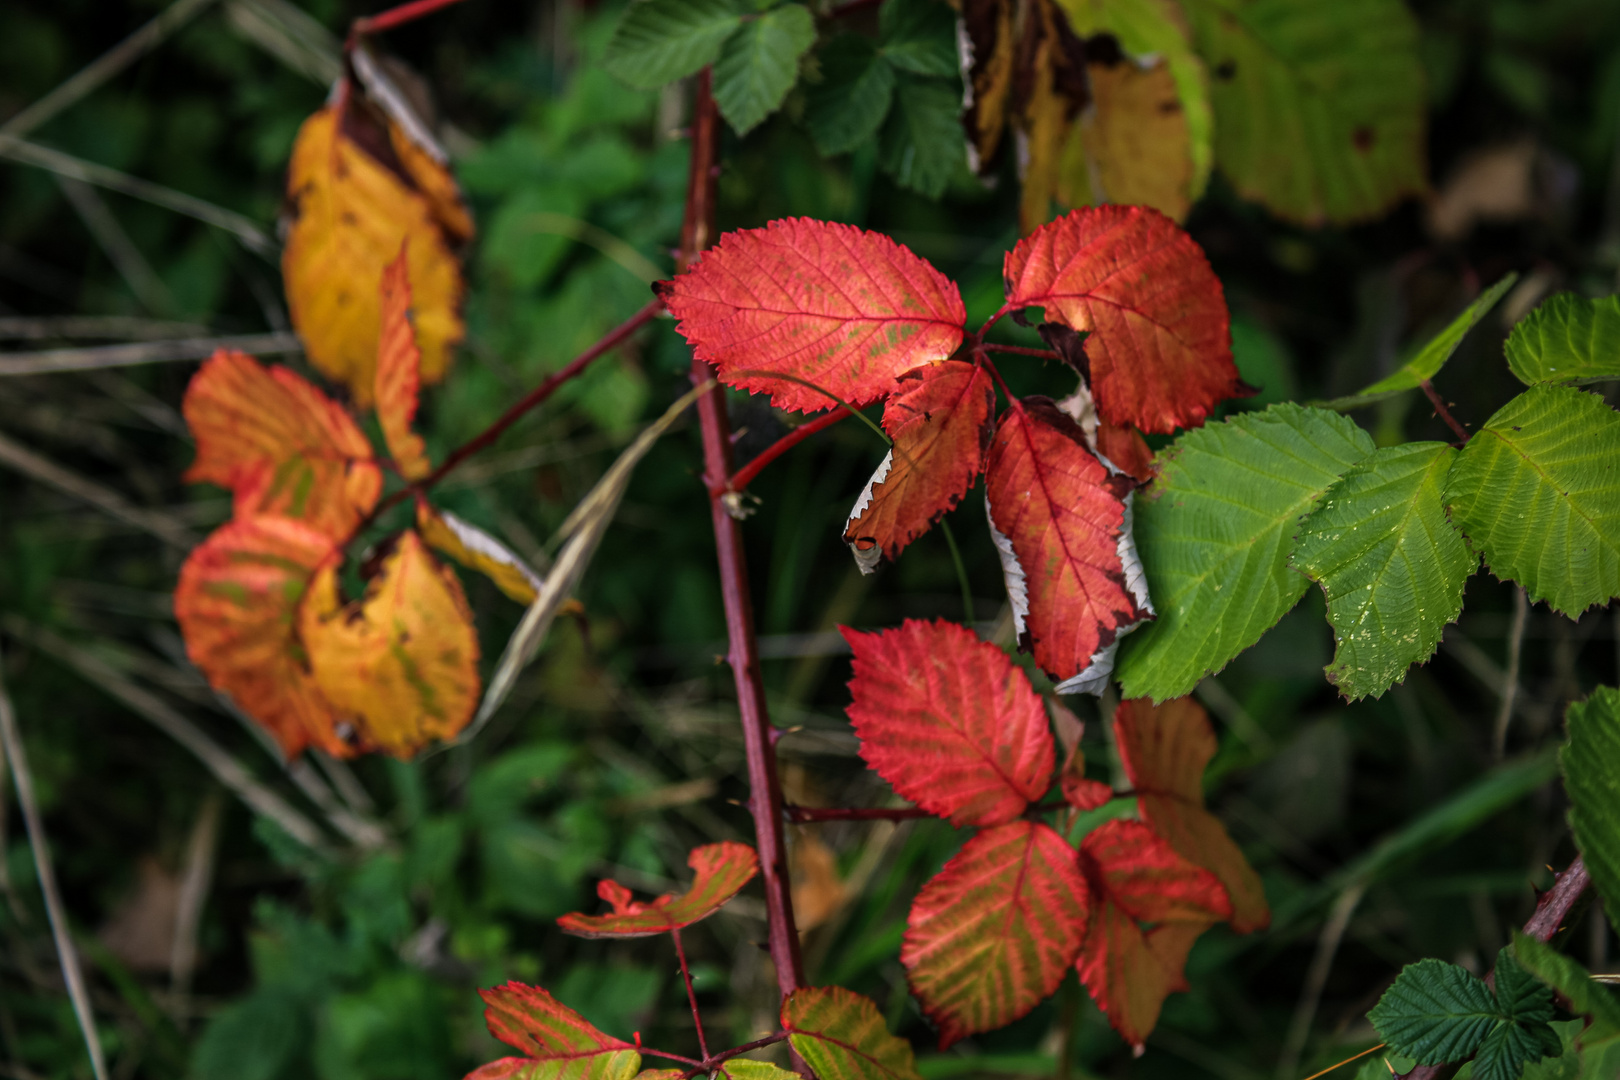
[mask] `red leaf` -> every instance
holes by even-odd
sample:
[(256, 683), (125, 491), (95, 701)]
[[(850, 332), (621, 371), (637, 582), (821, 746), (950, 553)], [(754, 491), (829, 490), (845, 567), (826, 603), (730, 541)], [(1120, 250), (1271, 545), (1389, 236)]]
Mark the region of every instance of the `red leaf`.
[[(1182, 970), (1191, 943), (1212, 923), (1230, 918), (1232, 904), (1216, 876), (1178, 856), (1166, 841), (1141, 822), (1114, 820), (1089, 833), (1081, 844), (1080, 863), (1093, 899), (1093, 916), (1076, 967), (1091, 996), (1126, 1040), (1139, 1047), (1153, 1028), (1165, 995), (1186, 988)], [(1140, 922), (1156, 924), (1145, 933)]]
[(337, 553), (332, 538), (304, 523), (286, 518), (261, 517), (234, 520), (221, 527), (190, 553), (180, 572), (173, 605), (190, 658), (212, 683), (272, 734), (290, 759), (312, 743), (343, 758), (356, 752), (334, 734), (335, 714), (308, 671), (308, 658), (295, 630), (297, 608), (318, 567)]
[(1140, 483), (1145, 484), (1151, 482), (1154, 474), (1152, 465), (1153, 453), (1138, 430), (1128, 425), (1119, 426), (1099, 417), (1097, 436), (1097, 452), (1116, 467)]
[(1111, 670), (1112, 653), (1103, 653), (1119, 637), (1153, 614), (1126, 527), (1130, 480), (1109, 472), (1086, 447), (1080, 427), (1046, 398), (1029, 398), (1004, 412), (992, 441), (986, 483), (989, 517), (1006, 576), (1021, 646), (1032, 651), (1039, 666), (1059, 683), (1058, 693), (1075, 692)]
[(558, 924), (569, 933), (588, 938), (642, 937), (676, 930), (706, 918), (728, 901), (758, 872), (758, 857), (752, 848), (736, 842), (722, 842), (698, 847), (690, 853), (688, 863), (695, 875), (692, 888), (679, 899), (667, 894), (648, 902), (633, 901), (629, 890), (615, 881), (605, 880), (598, 884), (598, 895), (613, 907), (612, 914), (596, 916), (573, 913), (558, 918)]
[(411, 317), (411, 292), (406, 261), (406, 251), (402, 245), (399, 256), (383, 270), (381, 289), (381, 324), (375, 381), (376, 411), (385, 442), (401, 475), (411, 481), (422, 479), (433, 471), (422, 440), (412, 429), (419, 398), (421, 357)]
[(764, 228), (727, 233), (695, 266), (657, 288), (698, 357), (715, 365), (723, 382), (749, 391), (767, 391), (778, 408), (814, 412), (836, 404), (825, 393), (760, 372), (781, 374), (810, 382), (853, 404), (870, 403), (893, 391), (896, 377), (916, 366), (949, 357), (962, 341), (965, 312), (957, 287), (922, 258), (886, 237), (844, 225), (799, 218), (773, 221)]
[(886, 401), (882, 425), (895, 443), (852, 510), (844, 536), (863, 572), (872, 572), (881, 554), (893, 561), (902, 549), (959, 502), (983, 467), (983, 455), (991, 437), (994, 389), (987, 373), (977, 366), (956, 360), (910, 370), (899, 377), (899, 390)]
[(1203, 708), (1191, 697), (1170, 700), (1156, 707), (1147, 698), (1122, 702), (1115, 712), (1114, 725), (1121, 761), (1136, 793), (1143, 820), (1168, 841), (1178, 854), (1213, 872), (1228, 890), (1234, 909), (1232, 927), (1243, 934), (1269, 925), (1269, 910), (1261, 881), (1218, 819), (1204, 807), (1202, 780), (1205, 768), (1217, 749), (1216, 738)]
[(492, 1036), (523, 1052), (526, 1058), (507, 1058), (493, 1062), (470, 1074), (468, 1080), (491, 1080), (522, 1075), (525, 1080), (568, 1077), (572, 1080), (628, 1080), (639, 1070), (640, 1054), (632, 1045), (599, 1031), (578, 1013), (564, 1005), (542, 989), (510, 981), (503, 986), (478, 991), (486, 1003), (485, 1020)]
[(868, 634), (840, 626), (854, 653), (849, 716), (861, 741), (860, 754), (902, 796), (958, 825), (992, 825), (1013, 820), (1046, 792), (1053, 768), (1052, 740), (1040, 699), (1004, 652), (956, 623), (908, 620), (898, 628)]
[(910, 912), (900, 955), (912, 989), (927, 1015), (940, 1027), (941, 1049), (968, 1035), (1000, 1027), (1024, 1015), (1055, 990), (1080, 949), (1088, 919), (1086, 886), (1075, 852), (1059, 834), (1044, 824), (1019, 821), (984, 830), (972, 838), (917, 895)]
[(790, 1044), (809, 1064), (818, 1080), (921, 1080), (910, 1043), (889, 1033), (882, 1011), (870, 999), (841, 987), (796, 989), (781, 1003), (780, 1024), (789, 1035)]
[(1246, 393), (1232, 359), (1228, 315), (1221, 287), (1199, 246), (1168, 218), (1146, 207), (1107, 205), (1075, 211), (1035, 231), (1006, 256), (1003, 273), (1010, 306), (1045, 308), (1046, 318), (1077, 331), (1090, 331), (1084, 347), (1090, 366), (1089, 378), (1102, 416), (1115, 424), (1130, 424), (1148, 432), (1162, 433), (1200, 424), (1221, 399)]
[(1094, 809), (1108, 802), (1114, 795), (1108, 784), (1086, 778), (1084, 756), (1081, 742), (1084, 726), (1077, 716), (1054, 697), (1047, 701), (1064, 759), (1059, 774), (1060, 787), (1066, 800), (1074, 807), (1083, 811)]
[(383, 483), (371, 447), (347, 411), (307, 381), (285, 367), (265, 368), (247, 354), (219, 349), (203, 364), (190, 382), (183, 401), (183, 412), (197, 443), (197, 458), (184, 478), (215, 483), (233, 490), (236, 516), (272, 515), (296, 518), (337, 539), (346, 539), (376, 502)]

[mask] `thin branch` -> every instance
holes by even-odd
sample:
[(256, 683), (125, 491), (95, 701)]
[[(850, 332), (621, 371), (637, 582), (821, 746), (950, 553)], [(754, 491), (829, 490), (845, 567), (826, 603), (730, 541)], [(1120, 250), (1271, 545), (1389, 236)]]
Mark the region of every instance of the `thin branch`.
[(729, 493), (743, 492), (763, 469), (789, 449), (813, 435), (834, 425), (847, 418), (852, 412), (839, 409), (798, 426), (768, 447), (744, 466), (736, 471), (725, 484), (710, 490), (711, 499)]
[(702, 1056), (706, 1062), (710, 1057), (693, 984), (681, 937), (680, 929), (671, 929), (671, 935), (674, 942), (683, 981), (685, 987)]
[(1470, 437), (1469, 433), (1452, 415), (1441, 397), (1428, 379), (1422, 379), (1419, 384), (1435, 409), (1435, 414), (1444, 421), (1458, 437), (1461, 443), (1467, 443)]
[(0, 677), (0, 746), (8, 763), (29, 839), (40, 887), (68, 993), (83, 1036), (96, 1080), (107, 1080), (108, 1072), (79, 958), (71, 937), (64, 905), (54, 873), (49, 844), (35, 796), (32, 776), (17, 726), (12, 702)]
[(1504, 756), (1507, 737), (1516, 702), (1523, 645), (1529, 609), (1529, 603), (1525, 589), (1520, 585), (1514, 589), (1514, 611), (1508, 641), (1507, 666), (1501, 690), (1499, 707), (1493, 728), (1492, 748), (1494, 760), (1501, 761)]
[(450, 6), (463, 0), (413, 0), (375, 15), (357, 19), (353, 25), (353, 34), (358, 35), (382, 32), (403, 25)]
[(988, 351), (1030, 356), (1052, 359), (1061, 359), (1061, 355), (1054, 350), (992, 343), (983, 343), (982, 348)]
[(787, 1040), (789, 1036), (787, 1032), (779, 1032), (719, 1053), (700, 1063), (694, 1063), (698, 1067), (683, 1074), (683, 1080), (689, 1080), (700, 1075), (709, 1075), (726, 1061), (752, 1051)]
[(273, 355), (301, 352), (303, 347), (298, 335), (288, 332), (264, 334), (185, 338), (94, 347), (68, 348), (20, 352), (0, 352), (0, 377), (29, 376), (60, 372), (106, 369), (154, 363), (187, 361), (204, 359), (219, 349), (229, 349), (254, 355)]
[(789, 804), (784, 806), (785, 817), (791, 823), (805, 823), (827, 821), (873, 820), (898, 821), (925, 818), (935, 816), (918, 807), (878, 808), (818, 808), (797, 806)]

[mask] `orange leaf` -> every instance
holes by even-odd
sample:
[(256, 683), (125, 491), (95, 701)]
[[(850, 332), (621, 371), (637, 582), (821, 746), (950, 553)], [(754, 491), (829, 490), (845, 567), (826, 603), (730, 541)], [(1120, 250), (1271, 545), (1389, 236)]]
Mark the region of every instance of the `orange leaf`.
[(261, 517), (231, 520), (191, 552), (181, 569), (173, 606), (191, 659), (215, 687), (224, 692), (273, 735), (290, 760), (312, 743), (339, 757), (355, 752), (334, 734), (334, 714), (307, 669), (307, 657), (294, 629), (297, 607), (318, 567), (337, 553), (332, 538), (304, 523), (285, 518)]
[(1101, 416), (1114, 424), (1130, 424), (1146, 432), (1162, 433), (1200, 424), (1220, 400), (1247, 393), (1232, 359), (1228, 315), (1221, 288), (1200, 247), (1169, 219), (1151, 208), (1110, 205), (1077, 210), (1035, 231), (1005, 256), (1004, 275), (1008, 301), (1014, 307), (1044, 307), (1047, 319), (1077, 331), (1088, 331), (1089, 379)]
[(973, 837), (917, 895), (910, 912), (900, 955), (912, 989), (926, 1014), (940, 1027), (941, 1049), (966, 1036), (1000, 1027), (1024, 1015), (1055, 990), (1080, 949), (1087, 923), (1087, 892), (1074, 849), (1046, 824), (1018, 821), (985, 830)]
[[(1165, 995), (1186, 988), (1182, 966), (1194, 940), (1212, 923), (1230, 918), (1231, 902), (1216, 876), (1179, 856), (1164, 839), (1142, 822), (1113, 820), (1090, 832), (1082, 842), (1079, 861), (1092, 895), (1093, 917), (1075, 968), (1097, 1004), (1126, 1041), (1140, 1047), (1155, 1024)], [(1139, 924), (1155, 924), (1146, 932)]]
[(1049, 788), (1053, 765), (1052, 740), (1040, 698), (1005, 653), (960, 624), (909, 620), (897, 628), (870, 634), (839, 627), (854, 652), (849, 716), (861, 741), (860, 754), (902, 796), (958, 825), (992, 825), (1014, 820)]
[(1140, 483), (1150, 483), (1154, 474), (1152, 465), (1153, 453), (1138, 430), (1128, 425), (1116, 425), (1100, 417), (1097, 432), (1097, 452), (1116, 467)]
[(369, 443), (347, 411), (295, 372), (280, 366), (267, 368), (246, 354), (221, 349), (203, 363), (188, 385), (181, 408), (197, 443), (197, 458), (184, 477), (189, 481), (214, 483), (233, 490), (236, 516), (270, 515), (296, 518), (336, 539), (346, 539), (375, 504), (383, 482)]
[(1059, 694), (1099, 688), (1112, 668), (1112, 647), (1117, 639), (1153, 614), (1127, 529), (1127, 499), (1133, 486), (1127, 477), (1112, 475), (1087, 448), (1081, 428), (1047, 398), (1031, 397), (1004, 412), (993, 439), (985, 478), (989, 517), (1007, 581), (1021, 646), (1032, 651), (1038, 665), (1059, 683)]
[(721, 842), (698, 847), (689, 854), (688, 864), (695, 872), (692, 888), (679, 899), (667, 894), (648, 902), (631, 901), (629, 889), (609, 879), (598, 884), (598, 895), (614, 908), (611, 914), (596, 916), (570, 912), (557, 920), (566, 932), (587, 938), (615, 938), (644, 937), (679, 929), (708, 917), (736, 895), (758, 871), (758, 857), (752, 848), (736, 842)]
[[(441, 166), (427, 157), (412, 157), (407, 167), (388, 149), (400, 136), (359, 102), (325, 107), (305, 121), (295, 142), (289, 167), (288, 198), (293, 215), (282, 263), (291, 316), (312, 363), (324, 374), (347, 385), (357, 404), (372, 403), (381, 319), (378, 288), (384, 268), (405, 244), (414, 300), (416, 340), (421, 350), (421, 379), (438, 381), (449, 366), (451, 347), (463, 337), (464, 328), (459, 309), (463, 288), (460, 268), (443, 228), (445, 198), (454, 185)], [(431, 173), (430, 195), (425, 195), (411, 171)], [(390, 161), (374, 156), (367, 148), (374, 147)]]
[(770, 377), (770, 372), (808, 381), (854, 405), (868, 404), (894, 391), (896, 378), (913, 367), (947, 358), (963, 340), (965, 312), (958, 288), (929, 263), (887, 237), (850, 226), (801, 218), (773, 221), (764, 228), (727, 233), (691, 269), (656, 287), (698, 357), (715, 365), (724, 383), (747, 390), (769, 392), (777, 408), (812, 412), (834, 407), (833, 398), (799, 383)]
[(420, 497), (417, 502), (416, 523), (421, 536), (430, 546), (464, 566), (484, 574), (506, 595), (524, 605), (533, 604), (543, 581), (521, 558), (489, 534), (448, 512), (435, 508)]
[(454, 574), (435, 560), (414, 531), (406, 531), (383, 561), (361, 600), (344, 605), (338, 589), (338, 561), (332, 558), (317, 573), (300, 610), (299, 629), (309, 653), (317, 685), (339, 714), (349, 719), (366, 740), (402, 759), (411, 756), (430, 741), (454, 736), (471, 718), (479, 696), (477, 637), (462, 589)]
[(895, 443), (851, 511), (844, 536), (863, 572), (872, 572), (881, 554), (893, 561), (902, 549), (958, 503), (983, 468), (983, 456), (991, 435), (994, 392), (988, 373), (975, 365), (955, 360), (910, 370), (899, 377), (899, 389), (885, 402), (883, 426)]
[(634, 1046), (595, 1028), (578, 1013), (559, 1002), (543, 989), (511, 981), (502, 986), (478, 991), (486, 1003), (485, 1019), (492, 1036), (525, 1053), (525, 1058), (503, 1058), (469, 1074), (468, 1080), (495, 1080), (508, 1077), (519, 1080), (631, 1080), (640, 1068), (641, 1056)]
[(1204, 807), (1202, 780), (1205, 768), (1217, 749), (1216, 738), (1203, 707), (1189, 696), (1154, 706), (1148, 698), (1125, 701), (1115, 710), (1114, 725), (1121, 761), (1137, 795), (1142, 818), (1182, 856), (1213, 872), (1229, 891), (1234, 909), (1232, 927), (1244, 934), (1268, 926), (1270, 916), (1262, 883), (1219, 820)]
[(398, 257), (384, 269), (381, 287), (381, 329), (377, 357), (375, 394), (378, 420), (387, 446), (401, 475), (410, 482), (421, 479), (433, 471), (422, 440), (412, 429), (419, 399), (421, 359), (411, 319), (411, 293), (406, 260), (407, 251), (402, 247)]
[(872, 1000), (841, 987), (795, 989), (781, 1004), (780, 1022), (793, 1048), (809, 1064), (818, 1080), (921, 1080), (910, 1043), (889, 1033), (883, 1014)]

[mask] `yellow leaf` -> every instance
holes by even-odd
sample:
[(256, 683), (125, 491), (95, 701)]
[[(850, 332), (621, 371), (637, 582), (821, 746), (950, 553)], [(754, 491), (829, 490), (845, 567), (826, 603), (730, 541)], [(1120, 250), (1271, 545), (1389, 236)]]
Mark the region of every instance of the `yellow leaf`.
[(1082, 116), (1064, 150), (1057, 195), (1068, 207), (1109, 203), (1150, 206), (1176, 221), (1183, 221), (1190, 207), (1194, 171), (1187, 120), (1170, 70), (1161, 58), (1139, 64), (1126, 59), (1114, 64), (1088, 63), (1092, 103)]
[(299, 629), (318, 686), (337, 713), (354, 725), (363, 739), (400, 758), (408, 758), (431, 741), (455, 736), (470, 720), (479, 698), (478, 643), (470, 611), (457, 578), (432, 557), (415, 531), (406, 531), (383, 561), (361, 600), (345, 604), (339, 593), (337, 560), (328, 561), (316, 574), (299, 614)]
[(381, 330), (376, 368), (376, 400), (378, 420), (387, 446), (401, 475), (412, 482), (432, 473), (432, 465), (426, 453), (424, 442), (412, 429), (419, 398), (421, 358), (411, 320), (411, 290), (407, 274), (407, 251), (402, 249), (396, 259), (384, 269), (381, 290)]
[(542, 581), (522, 559), (492, 536), (448, 512), (436, 509), (423, 500), (417, 502), (417, 526), (423, 538), (430, 546), (464, 566), (484, 574), (507, 596), (526, 606), (535, 600)]
[(1057, 42), (1049, 35), (1042, 38), (1037, 48), (1033, 68), (1032, 91), (1022, 118), (1020, 134), (1023, 189), (1020, 204), (1020, 227), (1026, 235), (1053, 218), (1053, 202), (1058, 196), (1063, 153), (1072, 125), (1073, 105), (1057, 85), (1057, 69), (1062, 62)]
[(963, 121), (969, 134), (970, 153), (975, 172), (988, 167), (1003, 134), (1012, 97), (1015, 48), (1013, 5), (1009, 0), (972, 0), (963, 12), (963, 33), (968, 46), (970, 97)]
[[(445, 232), (444, 221), (471, 226), (454, 195), (454, 183), (438, 164), (421, 152), (401, 159), (392, 147), (401, 140), (393, 126), (353, 100), (324, 108), (306, 120), (297, 137), (289, 167), (288, 194), (292, 220), (283, 257), (283, 271), (292, 319), (313, 364), (328, 377), (346, 384), (358, 405), (369, 406), (373, 399), (380, 320), (379, 286), (384, 268), (406, 242), (409, 277), (415, 299), (415, 329), (421, 353), (421, 378), (429, 383), (441, 379), (449, 364), (451, 347), (463, 337), (464, 327), (459, 309), (463, 290), (460, 267)], [(350, 133), (370, 125), (379, 137), (366, 139), (394, 160), (385, 164), (362, 147)], [(463, 218), (459, 223), (449, 207), (456, 206)]]

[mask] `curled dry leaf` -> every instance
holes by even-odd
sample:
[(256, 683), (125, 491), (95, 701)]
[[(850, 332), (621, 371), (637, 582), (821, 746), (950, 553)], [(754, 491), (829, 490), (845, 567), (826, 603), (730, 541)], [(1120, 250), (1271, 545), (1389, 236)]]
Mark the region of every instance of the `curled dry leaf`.
[(273, 735), (289, 759), (313, 744), (337, 756), (349, 756), (356, 749), (335, 736), (333, 712), (308, 669), (309, 658), (297, 634), (296, 617), (299, 604), (317, 569), (338, 553), (331, 537), (303, 522), (277, 517), (254, 517), (228, 522), (192, 551), (181, 569), (173, 605), (190, 658), (215, 687), (230, 695), (239, 707)]
[(454, 574), (435, 560), (414, 531), (406, 531), (385, 559), (360, 600), (345, 605), (338, 590), (338, 560), (331, 559), (317, 571), (300, 609), (299, 626), (320, 689), (342, 719), (352, 724), (361, 739), (400, 758), (409, 757), (432, 740), (452, 737), (470, 721), (479, 696), (477, 636), (462, 589)]
[(959, 502), (983, 468), (983, 456), (993, 429), (994, 388), (987, 373), (979, 366), (954, 360), (906, 371), (899, 379), (899, 389), (886, 400), (882, 424), (894, 443), (850, 513), (844, 536), (863, 572), (872, 573), (881, 555), (895, 560), (901, 550)]
[(616, 938), (643, 937), (677, 930), (708, 917), (736, 895), (758, 871), (758, 856), (749, 846), (728, 841), (698, 847), (689, 854), (688, 863), (695, 873), (692, 888), (679, 898), (666, 894), (648, 902), (632, 901), (630, 890), (614, 881), (605, 879), (598, 884), (598, 895), (613, 907), (612, 913), (595, 917), (573, 912), (560, 917), (557, 924), (570, 934), (592, 938)]
[(416, 504), (416, 525), (421, 536), (431, 547), (466, 567), (484, 574), (507, 596), (525, 605), (533, 603), (544, 583), (540, 577), (524, 560), (494, 537), (446, 510), (436, 508), (420, 497)]
[(197, 444), (197, 458), (185, 475), (187, 481), (214, 483), (232, 490), (236, 517), (263, 515), (296, 518), (334, 539), (346, 539), (376, 503), (383, 483), (370, 445), (354, 420), (340, 405), (296, 373), (281, 366), (267, 368), (245, 353), (221, 349), (203, 363), (188, 385), (181, 408)]
[(387, 446), (401, 475), (408, 481), (420, 480), (433, 471), (422, 440), (412, 428), (419, 401), (421, 360), (411, 316), (412, 294), (408, 277), (407, 252), (403, 247), (398, 257), (384, 269), (381, 287), (381, 326), (375, 377), (375, 397), (378, 420)]
[(638, 1071), (642, 1058), (634, 1046), (598, 1030), (577, 1012), (562, 1004), (545, 990), (513, 981), (501, 986), (478, 991), (486, 1003), (485, 1020), (492, 1036), (524, 1053), (524, 1058), (508, 1057), (492, 1062), (468, 1075), (467, 1080), (631, 1080)]
[(814, 413), (836, 405), (830, 394), (854, 405), (868, 404), (894, 391), (896, 378), (913, 367), (947, 358), (963, 340), (965, 310), (957, 287), (929, 263), (887, 237), (845, 225), (804, 219), (783, 219), (761, 228), (728, 233), (689, 270), (656, 287), (699, 359), (713, 363), (725, 384), (752, 391), (767, 391), (778, 408)]
[(999, 648), (978, 638), (969, 628), (944, 621), (907, 620), (901, 627), (871, 634), (840, 627), (854, 654), (853, 700), (847, 711), (861, 741), (860, 754), (902, 796), (958, 825), (993, 825), (1013, 820), (1047, 791), (1053, 767), (1052, 741), (1044, 708), (1025, 676)]
[(460, 266), (451, 245), (470, 236), (470, 225), (444, 166), (425, 153), (397, 152), (408, 141), (392, 122), (371, 110), (351, 86), (346, 95), (307, 119), (299, 131), (290, 162), (287, 194), (292, 218), (282, 263), (291, 317), (312, 363), (325, 375), (346, 385), (357, 404), (372, 404), (381, 320), (378, 287), (385, 267), (406, 244), (409, 282), (414, 290), (415, 336), (421, 351), (421, 379), (432, 383), (442, 377), (449, 365), (451, 348), (465, 333), (459, 309), (463, 288)]

